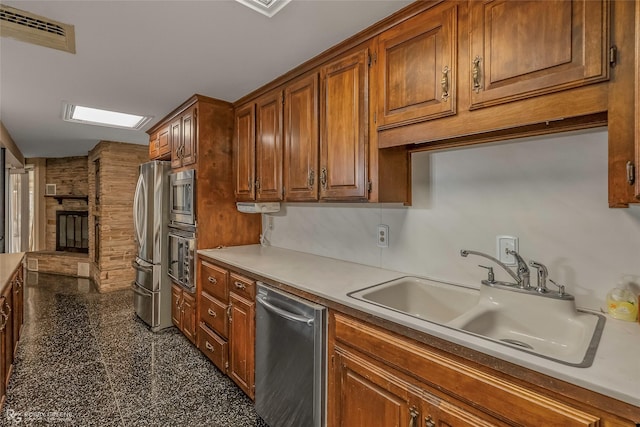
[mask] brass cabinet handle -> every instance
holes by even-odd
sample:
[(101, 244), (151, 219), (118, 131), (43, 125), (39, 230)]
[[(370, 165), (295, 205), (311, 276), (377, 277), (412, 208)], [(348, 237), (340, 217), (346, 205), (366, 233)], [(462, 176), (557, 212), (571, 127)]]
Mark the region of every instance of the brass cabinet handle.
[(630, 161), (628, 161), (626, 165), (627, 177), (627, 181), (629, 185), (633, 185), (635, 181), (635, 169), (634, 164)]
[(236, 281), (235, 280), (234, 284), (237, 289), (246, 289), (247, 286), (243, 283)]
[(449, 82), (449, 72), (450, 70), (448, 66), (445, 66), (442, 71), (442, 77), (441, 82), (442, 94), (441, 96), (442, 100), (446, 102), (449, 98), (450, 97), (449, 90), (450, 83)]
[(227, 316), (230, 323), (232, 320), (231, 309), (232, 311), (232, 304), (228, 304), (230, 305), (227, 308)]
[(4, 311), (0, 309), (0, 316), (4, 317), (3, 318), (2, 324), (0, 326), (0, 331), (3, 331), (5, 328), (9, 318), (8, 314), (4, 312)]
[(12, 310), (10, 306), (6, 300), (3, 303), (7, 310), (7, 315), (10, 314)]
[(315, 182), (315, 174), (314, 169), (310, 169), (308, 179), (308, 188), (312, 190)]
[(480, 77), (480, 62), (483, 60), (478, 56), (476, 56), (472, 62), (472, 89), (478, 94), (481, 88)]
[(433, 420), (431, 416), (432, 415), (428, 415), (425, 419), (425, 427), (436, 427), (436, 423)]
[(409, 411), (410, 419), (409, 423), (409, 427), (418, 427), (417, 423), (419, 414), (418, 410), (414, 407), (411, 407)]
[(209, 308), (207, 311), (207, 313), (211, 316), (215, 318), (216, 316), (217, 318), (217, 316), (216, 312)]
[(217, 279), (211, 276), (209, 276), (207, 280), (212, 284), (217, 284)]
[(326, 167), (324, 167), (321, 169), (321, 173), (320, 180), (322, 188), (325, 189), (327, 188), (327, 171)]
[(206, 349), (210, 351), (210, 352), (214, 352), (214, 347), (207, 341), (205, 341), (205, 345)]
[(255, 184), (255, 188), (256, 190), (260, 190), (260, 181), (258, 180), (256, 180)]

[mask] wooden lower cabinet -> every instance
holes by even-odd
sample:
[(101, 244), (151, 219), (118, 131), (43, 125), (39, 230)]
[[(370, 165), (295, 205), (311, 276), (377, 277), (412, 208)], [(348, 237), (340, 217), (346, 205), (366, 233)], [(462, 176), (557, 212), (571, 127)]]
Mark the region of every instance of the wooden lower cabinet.
[(335, 396), (341, 396), (336, 402), (336, 426), (381, 426), (429, 427), (442, 426), (478, 427), (501, 426), (507, 425), (488, 415), (471, 413), (458, 402), (437, 397), (403, 379), (401, 375), (373, 360), (341, 348), (337, 348), (334, 354), (335, 372)]
[(252, 399), (254, 398), (255, 358), (255, 292), (256, 284), (254, 280), (217, 265), (213, 261), (200, 256), (198, 260), (198, 271), (199, 315), (198, 347), (221, 371), (225, 373)]
[(452, 426), (559, 426), (567, 427), (633, 426), (633, 424), (588, 406), (583, 402), (565, 402), (556, 396), (534, 390), (464, 362), (458, 358), (448, 357), (442, 352), (391, 332), (336, 312), (331, 312), (329, 322), (328, 425), (344, 427), (363, 426), (439, 427)]
[(246, 297), (232, 291), (229, 298), (230, 302), (229, 364), (228, 374), (236, 383), (250, 398), (254, 399), (255, 371), (255, 301), (247, 299)]
[(196, 301), (195, 296), (191, 294), (176, 284), (172, 284), (172, 320), (174, 324), (192, 343), (196, 344), (196, 318), (195, 314), (196, 310)]

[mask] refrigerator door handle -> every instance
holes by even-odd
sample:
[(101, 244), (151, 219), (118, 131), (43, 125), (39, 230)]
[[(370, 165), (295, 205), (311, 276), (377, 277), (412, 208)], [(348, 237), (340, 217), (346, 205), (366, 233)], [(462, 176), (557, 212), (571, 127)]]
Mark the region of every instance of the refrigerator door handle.
[(136, 260), (133, 260), (131, 263), (132, 267), (137, 270), (150, 273), (153, 273), (153, 268), (151, 267), (141, 266), (143, 265), (138, 264)]
[(139, 245), (142, 245), (146, 240), (146, 233), (147, 209), (146, 190), (146, 186), (143, 174), (140, 174), (138, 180), (136, 187), (134, 199), (134, 213), (133, 211), (134, 226)]
[(148, 291), (147, 291), (143, 288), (141, 288), (134, 280), (131, 284), (131, 288), (133, 291), (133, 292), (142, 296), (148, 297), (148, 296), (152, 295), (152, 292)]

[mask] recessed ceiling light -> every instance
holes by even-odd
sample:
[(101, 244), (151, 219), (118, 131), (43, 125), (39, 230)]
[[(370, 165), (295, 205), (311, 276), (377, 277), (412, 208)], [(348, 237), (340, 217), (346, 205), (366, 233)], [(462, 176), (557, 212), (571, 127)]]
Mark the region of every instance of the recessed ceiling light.
[(63, 120), (71, 122), (81, 123), (100, 126), (129, 129), (136, 130), (140, 129), (153, 118), (150, 116), (144, 116), (88, 107), (63, 102)]
[(235, 0), (244, 5), (269, 17), (273, 16), (288, 4), (292, 0)]

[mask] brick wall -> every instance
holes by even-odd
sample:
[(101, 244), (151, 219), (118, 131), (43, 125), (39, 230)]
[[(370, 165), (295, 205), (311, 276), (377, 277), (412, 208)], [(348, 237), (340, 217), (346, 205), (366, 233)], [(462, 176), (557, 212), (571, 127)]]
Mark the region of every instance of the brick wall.
[[(96, 263), (96, 247), (90, 243), (89, 257), (91, 264), (91, 276), (101, 292), (129, 288), (135, 276), (131, 263), (136, 257), (133, 223), (133, 199), (138, 177), (138, 168), (140, 164), (148, 161), (148, 146), (142, 145), (102, 141), (89, 153), (88, 160), (89, 224), (89, 234), (90, 242), (95, 242), (95, 220), (99, 221), (100, 236), (99, 241), (99, 259)], [(100, 183), (99, 204), (96, 199), (96, 161), (100, 162), (98, 178)]]

